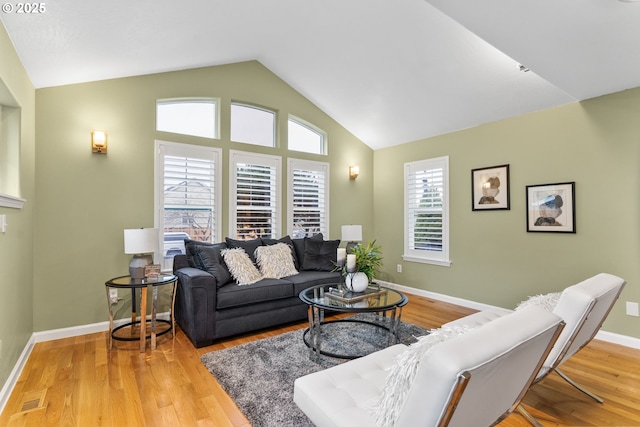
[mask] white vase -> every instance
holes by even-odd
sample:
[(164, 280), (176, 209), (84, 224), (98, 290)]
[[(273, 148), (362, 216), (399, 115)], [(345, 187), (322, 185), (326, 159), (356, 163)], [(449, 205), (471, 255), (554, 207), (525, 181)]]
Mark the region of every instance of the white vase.
[(350, 273), (346, 275), (345, 279), (345, 283), (348, 289), (354, 292), (363, 292), (368, 286), (368, 278), (366, 274), (362, 272), (357, 272), (352, 274)]

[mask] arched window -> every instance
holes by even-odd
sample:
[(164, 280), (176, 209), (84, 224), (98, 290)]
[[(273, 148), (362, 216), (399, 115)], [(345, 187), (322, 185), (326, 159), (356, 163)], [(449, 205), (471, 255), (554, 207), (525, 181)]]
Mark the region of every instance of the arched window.
[(317, 154), (326, 154), (326, 133), (314, 126), (300, 119), (290, 116), (288, 122), (288, 149), (291, 150)]

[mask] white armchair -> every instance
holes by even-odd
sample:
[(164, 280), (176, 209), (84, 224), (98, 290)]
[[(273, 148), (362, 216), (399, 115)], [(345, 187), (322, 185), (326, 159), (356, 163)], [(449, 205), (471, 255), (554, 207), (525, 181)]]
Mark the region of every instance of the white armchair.
[[(552, 311), (563, 319), (566, 325), (535, 379), (534, 384), (542, 380), (549, 374), (554, 371), (573, 386), (600, 403), (604, 400), (573, 381), (558, 369), (566, 360), (590, 342), (599, 330), (618, 298), (626, 283), (622, 278), (606, 273), (601, 273), (576, 284), (565, 288), (561, 293), (556, 305)], [(447, 327), (464, 325), (477, 326), (509, 314), (512, 310), (500, 309), (493, 309), (476, 313), (446, 324)], [(536, 420), (521, 407), (517, 409), (534, 425), (541, 426)]]
[[(530, 307), (500, 318), (447, 340), (433, 345), (419, 360), (415, 374), (402, 402), (395, 421), (395, 427), (458, 426), (490, 426), (500, 421), (515, 409), (531, 384), (561, 331), (563, 323), (559, 317), (539, 307)], [(294, 383), (294, 401), (317, 427), (376, 427), (374, 410), (382, 395), (396, 396), (396, 390), (384, 389), (393, 385), (386, 382), (400, 355), (415, 348), (399, 344), (355, 360), (299, 378)]]

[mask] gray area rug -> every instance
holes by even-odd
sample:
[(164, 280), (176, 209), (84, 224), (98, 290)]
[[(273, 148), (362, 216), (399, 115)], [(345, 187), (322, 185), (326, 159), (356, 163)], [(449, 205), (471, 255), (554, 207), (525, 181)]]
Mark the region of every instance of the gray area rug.
[[(309, 427), (314, 426), (293, 401), (293, 386), (296, 378), (345, 362), (345, 360), (322, 356), (318, 361), (311, 357), (310, 349), (303, 342), (303, 329), (223, 350), (215, 351), (202, 355), (201, 360), (244, 414), (254, 427)], [(340, 353), (365, 352), (372, 352), (385, 347), (388, 341), (387, 332), (371, 325), (348, 322), (339, 322), (323, 326), (323, 338), (322, 349)], [(427, 335), (428, 331), (415, 325), (402, 322), (399, 328), (400, 341), (406, 344), (415, 343), (415, 336)], [(364, 320), (374, 320), (372, 316), (364, 314), (350, 317)]]

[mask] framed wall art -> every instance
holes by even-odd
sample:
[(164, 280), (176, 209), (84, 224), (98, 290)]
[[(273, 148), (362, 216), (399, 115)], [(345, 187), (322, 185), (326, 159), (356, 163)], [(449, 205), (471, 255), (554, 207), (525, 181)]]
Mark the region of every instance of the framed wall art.
[(501, 165), (492, 167), (472, 169), (472, 211), (487, 210), (510, 210), (510, 204), (509, 171), (509, 165)]
[(563, 183), (538, 185), (526, 185), (527, 224), (527, 232), (545, 232), (576, 233), (575, 189), (575, 182), (567, 182)]

